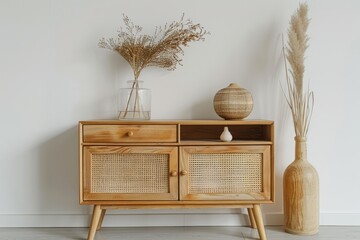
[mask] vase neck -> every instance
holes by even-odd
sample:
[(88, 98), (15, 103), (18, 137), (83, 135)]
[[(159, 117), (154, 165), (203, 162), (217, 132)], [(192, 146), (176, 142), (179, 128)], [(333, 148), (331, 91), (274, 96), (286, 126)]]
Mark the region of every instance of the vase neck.
[(307, 149), (306, 138), (300, 137), (295, 137), (295, 161), (301, 160), (303, 161), (307, 161)]
[(132, 84), (137, 83), (137, 84), (141, 84), (144, 82), (141, 80), (128, 80), (127, 82), (128, 84)]
[(143, 81), (139, 80), (129, 80), (131, 81), (127, 81), (128, 87), (134, 89), (142, 89), (143, 87)]

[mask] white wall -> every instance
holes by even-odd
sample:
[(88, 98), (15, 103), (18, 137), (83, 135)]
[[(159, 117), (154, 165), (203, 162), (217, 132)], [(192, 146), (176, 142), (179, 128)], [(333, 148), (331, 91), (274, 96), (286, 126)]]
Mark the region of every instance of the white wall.
[[(280, 50), (281, 33), (286, 31), (290, 16), (298, 6), (299, 1), (277, 0), (196, 0), (184, 0), (180, 1), (158, 0), (145, 1), (137, 0), (31, 0), (1, 0), (0, 5), (0, 106), (0, 226), (87, 226), (90, 207), (78, 205), (77, 121), (91, 119), (112, 119), (116, 117), (115, 97), (118, 88), (132, 78), (130, 68), (118, 54), (97, 47), (98, 38), (114, 36), (122, 23), (122, 14), (126, 13), (132, 20), (150, 31), (156, 26), (177, 19), (184, 13), (195, 22), (199, 22), (212, 33), (204, 42), (195, 43), (185, 50), (183, 66), (172, 72), (161, 69), (148, 69), (143, 72), (142, 79), (153, 92), (152, 119), (200, 119), (217, 118), (212, 107), (213, 97), (217, 90), (235, 82), (251, 91), (256, 104), (250, 118), (273, 119), (276, 124), (276, 204), (263, 206), (265, 221), (269, 224), (282, 224), (282, 174), (285, 168), (293, 159), (293, 132), (290, 115), (280, 89), (279, 81), (285, 79)], [(360, 225), (360, 191), (358, 187), (360, 160), (356, 152), (359, 144), (360, 124), (359, 100), (360, 78), (360, 0), (319, 0), (309, 2), (311, 21), (309, 32), (311, 38), (306, 61), (306, 80), (311, 80), (311, 87), (315, 92), (316, 104), (308, 142), (308, 158), (318, 170), (320, 177), (321, 224), (337, 224)], [(125, 216), (112, 215), (106, 218), (105, 226), (129, 225), (235, 225), (248, 223), (244, 215), (238, 217), (239, 210), (171, 210), (156, 211), (127, 211)]]

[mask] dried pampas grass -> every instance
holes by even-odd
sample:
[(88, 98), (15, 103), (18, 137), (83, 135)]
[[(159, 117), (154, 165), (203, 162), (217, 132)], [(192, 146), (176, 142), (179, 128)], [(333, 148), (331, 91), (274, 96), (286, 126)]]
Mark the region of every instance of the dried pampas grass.
[[(308, 12), (308, 7), (306, 3), (302, 3), (290, 19), (290, 27), (288, 31), (288, 41), (286, 47), (283, 39), (283, 53), (286, 71), (286, 81), (287, 87), (284, 93), (288, 104), (291, 110), (296, 136), (306, 138), (310, 122), (314, 104), (314, 95), (312, 91), (306, 90), (303, 89), (303, 80), (305, 68), (304, 64), (305, 52), (308, 47), (308, 43), (309, 39), (306, 33), (309, 25)], [(288, 62), (290, 66), (288, 69)]]

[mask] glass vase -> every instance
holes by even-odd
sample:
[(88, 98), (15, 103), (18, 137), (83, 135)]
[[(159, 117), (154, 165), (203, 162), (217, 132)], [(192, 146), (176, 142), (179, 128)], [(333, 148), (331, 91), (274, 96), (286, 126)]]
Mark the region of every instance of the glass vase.
[(119, 92), (118, 104), (118, 108), (119, 112), (118, 117), (119, 120), (149, 120), (151, 115), (151, 90), (141, 86), (143, 82), (136, 80), (134, 81), (128, 81), (128, 88), (121, 88)]

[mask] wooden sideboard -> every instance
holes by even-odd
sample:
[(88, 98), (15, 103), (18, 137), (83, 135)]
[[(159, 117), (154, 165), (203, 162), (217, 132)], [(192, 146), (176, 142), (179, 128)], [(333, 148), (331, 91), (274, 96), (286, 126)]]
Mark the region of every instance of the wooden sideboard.
[[(107, 209), (147, 209), (176, 208), (247, 208), (252, 228), (257, 228), (261, 240), (266, 240), (266, 236), (261, 213), (260, 204), (274, 203), (274, 126), (273, 121), (261, 120), (241, 120), (237, 121), (215, 120), (179, 120), (153, 121), (110, 121), (79, 121), (80, 194), (80, 204), (89, 204), (94, 206), (88, 240), (94, 239), (95, 234), (100, 228)], [(227, 126), (233, 137), (232, 142), (221, 142), (218, 138)]]

